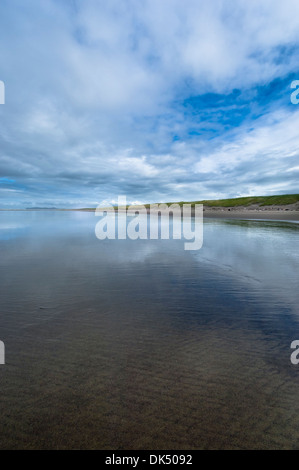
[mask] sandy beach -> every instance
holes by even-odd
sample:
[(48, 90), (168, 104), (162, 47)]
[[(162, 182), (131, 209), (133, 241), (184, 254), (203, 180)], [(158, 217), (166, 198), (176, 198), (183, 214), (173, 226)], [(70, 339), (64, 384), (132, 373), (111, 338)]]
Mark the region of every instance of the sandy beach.
[(286, 209), (260, 209), (232, 208), (228, 209), (224, 208), (204, 208), (204, 217), (209, 218), (218, 218), (241, 219), (260, 220), (295, 221), (299, 221), (299, 211)]
[[(277, 206), (251, 207), (253, 206), (247, 207), (242, 206), (225, 208), (221, 207), (210, 207), (204, 206), (204, 218), (214, 218), (237, 219), (264, 220), (286, 221), (299, 222), (299, 208), (298, 204), (293, 204), (288, 206)], [(194, 210), (192, 207), (192, 215), (194, 215)], [(121, 212), (125, 212), (125, 210), (120, 210)], [(146, 210), (149, 214), (149, 209)]]
[[(1, 366), (0, 449), (102, 449), (151, 450), (236, 449), (298, 449), (299, 403), (297, 397), (299, 385), (298, 366), (291, 363), (291, 342), (298, 338), (298, 272), (299, 268), (297, 223), (241, 220), (239, 211), (220, 212), (221, 216), (234, 216), (240, 219), (205, 219), (204, 243), (200, 250), (184, 250), (181, 240), (119, 238), (100, 240), (94, 234), (96, 218), (93, 212), (38, 210), (1, 212), (0, 310), (1, 314), (0, 340), (5, 344), (6, 364)], [(215, 217), (219, 211), (213, 210), (208, 215)]]

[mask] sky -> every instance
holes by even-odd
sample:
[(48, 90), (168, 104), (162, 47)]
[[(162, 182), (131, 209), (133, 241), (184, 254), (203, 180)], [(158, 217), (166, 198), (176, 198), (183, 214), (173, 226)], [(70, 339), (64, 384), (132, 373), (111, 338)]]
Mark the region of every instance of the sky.
[(91, 207), (116, 203), (118, 196), (126, 196), (128, 203), (146, 203), (211, 199), (245, 196), (299, 193), (299, 106), (291, 103), (291, 82), (299, 78), (299, 4), (297, 0), (100, 0), (0, 0), (0, 79), (5, 85), (5, 104), (0, 104), (0, 208), (53, 207)]

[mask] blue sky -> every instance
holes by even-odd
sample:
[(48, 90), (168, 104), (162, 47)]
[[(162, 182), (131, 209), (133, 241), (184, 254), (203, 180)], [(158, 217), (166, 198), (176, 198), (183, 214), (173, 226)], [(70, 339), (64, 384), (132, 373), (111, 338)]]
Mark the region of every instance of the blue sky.
[(85, 207), (116, 202), (119, 195), (125, 195), (130, 203), (207, 199), (253, 195), (267, 195), (299, 192), (299, 107), (291, 103), (291, 82), (299, 78), (299, 0), (250, 0), (185, 0), (27, 0), (0, 0), (0, 78), (5, 84), (5, 105), (0, 105), (0, 207)]

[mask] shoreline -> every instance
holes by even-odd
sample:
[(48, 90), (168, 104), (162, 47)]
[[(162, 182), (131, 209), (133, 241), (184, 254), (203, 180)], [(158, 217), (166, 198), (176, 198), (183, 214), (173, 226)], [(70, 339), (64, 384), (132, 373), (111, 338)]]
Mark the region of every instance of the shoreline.
[(243, 210), (231, 209), (230, 211), (226, 210), (218, 210), (214, 209), (210, 210), (206, 209), (204, 211), (204, 218), (242, 219), (255, 220), (264, 220), (283, 221), (287, 222), (288, 221), (292, 222), (296, 221), (299, 222), (299, 211), (283, 210)]
[[(299, 222), (299, 210), (283, 209), (276, 209), (278, 210), (270, 209), (254, 209), (218, 208), (208, 208), (204, 207), (203, 218), (227, 219), (244, 220), (263, 220), (291, 222)], [(117, 206), (114, 212), (126, 212), (125, 209), (118, 210)], [(191, 216), (194, 217), (194, 207), (191, 210)], [(150, 209), (147, 209), (147, 214), (150, 214)], [(109, 208), (107, 212), (110, 212)]]
[[(272, 208), (270, 209), (247, 209), (243, 207), (238, 209), (234, 207), (228, 208), (211, 208), (204, 207), (203, 217), (205, 218), (247, 220), (266, 220), (292, 222), (299, 222), (299, 210), (281, 208), (277, 209)], [(19, 211), (24, 212), (34, 212), (32, 211), (40, 212), (44, 211), (49, 212), (56, 212), (54, 211), (63, 212), (95, 212), (96, 209), (83, 209), (77, 208), (79, 209), (0, 209), (0, 212), (15, 212)], [(125, 208), (120, 210), (116, 207), (114, 212), (126, 212)], [(111, 212), (112, 209), (103, 208), (103, 212)], [(191, 216), (194, 216), (194, 207), (191, 211)], [(147, 209), (147, 214), (149, 214), (151, 210)], [(137, 206), (135, 210), (139, 210)]]

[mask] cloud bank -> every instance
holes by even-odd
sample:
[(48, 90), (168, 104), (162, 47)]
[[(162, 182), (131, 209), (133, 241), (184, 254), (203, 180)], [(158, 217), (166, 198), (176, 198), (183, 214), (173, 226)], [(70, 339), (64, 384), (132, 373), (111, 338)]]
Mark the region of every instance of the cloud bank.
[(2, 0), (0, 4), (0, 79), (5, 83), (6, 103), (0, 106), (0, 207), (29, 207), (33, 206), (84, 207), (116, 200), (118, 195), (126, 195), (129, 202), (153, 202), (290, 193), (298, 193), (299, 161), (299, 108), (290, 101), (292, 80), (299, 79), (299, 4), (297, 0), (254, 0), (248, 2), (237, 0), (186, 0), (121, 0), (42, 0)]

